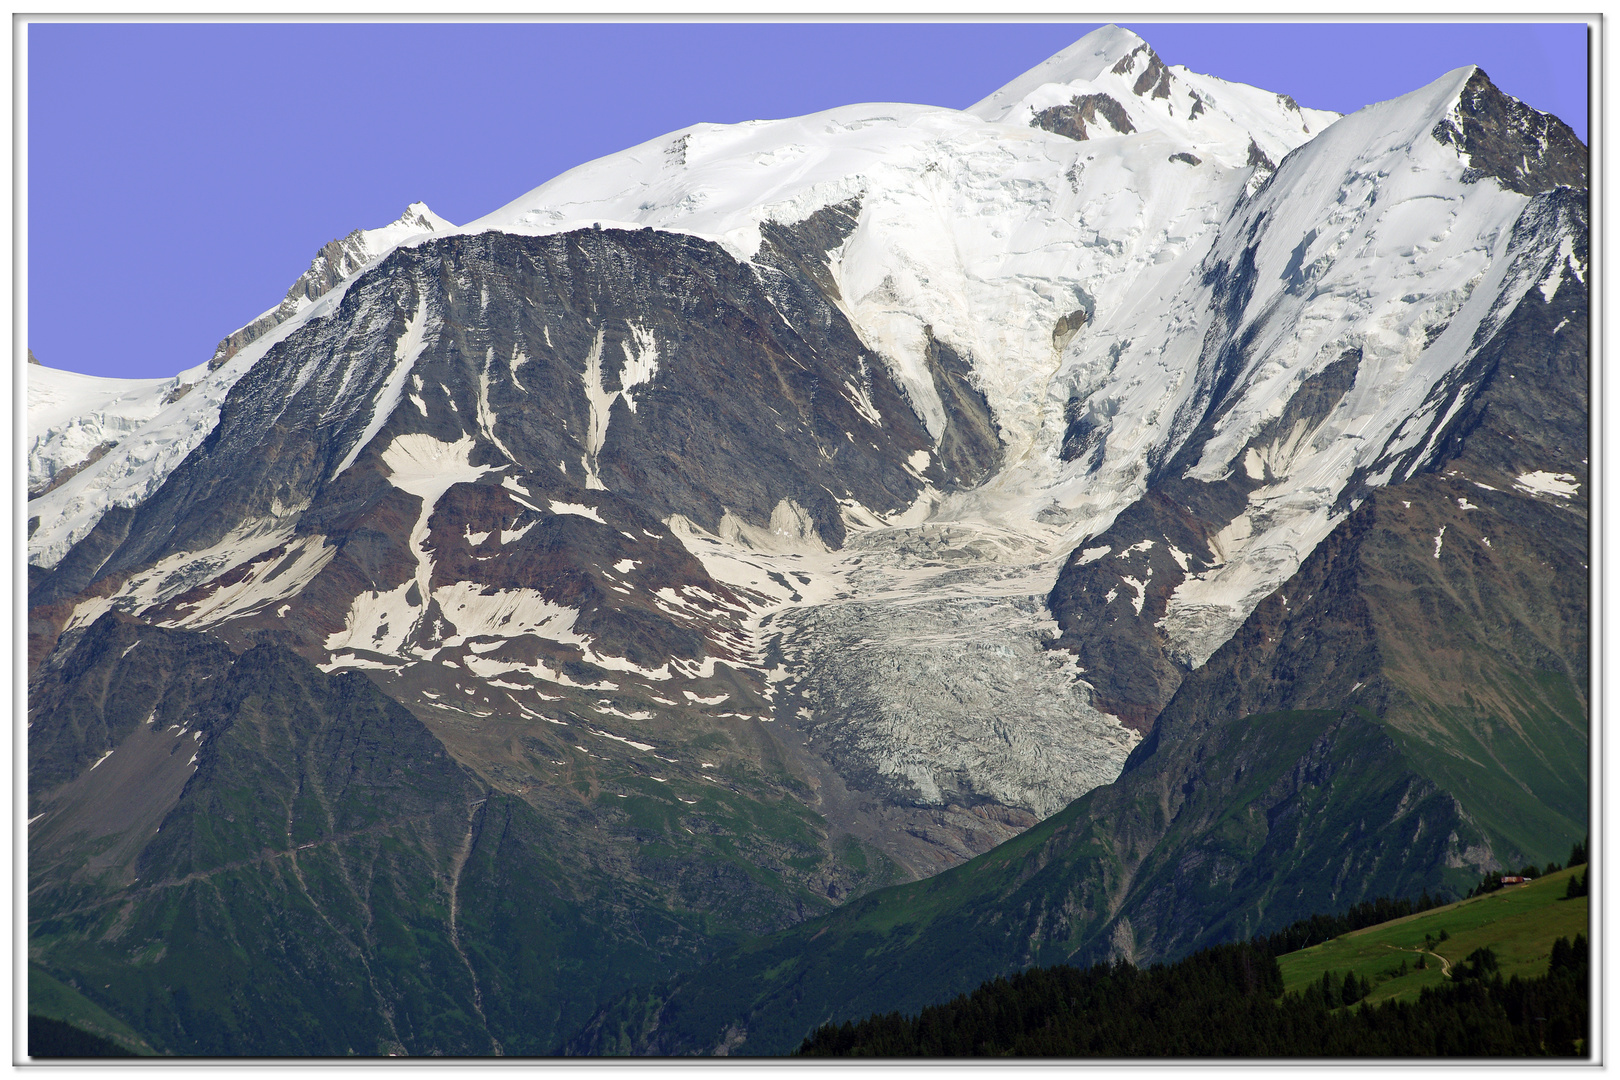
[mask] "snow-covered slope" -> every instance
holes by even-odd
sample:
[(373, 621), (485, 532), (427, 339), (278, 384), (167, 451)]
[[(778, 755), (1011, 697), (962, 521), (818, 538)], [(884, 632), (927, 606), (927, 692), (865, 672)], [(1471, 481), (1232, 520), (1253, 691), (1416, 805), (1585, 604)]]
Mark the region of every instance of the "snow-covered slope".
[[(1227, 331), (1249, 339), (1236, 395), (1187, 475), (1208, 482), (1238, 467), (1263, 484), (1249, 495), (1250, 508), (1222, 533), (1227, 559), (1181, 585), (1170, 606), (1166, 628), (1189, 663), (1200, 664), (1262, 598), (1288, 577), (1349, 508), (1342, 497), (1353, 478), (1370, 487), (1406, 478), (1428, 462), (1446, 416), (1467, 404), (1467, 387), (1434, 393), (1506, 317), (1534, 280), (1510, 278), (1519, 261), (1509, 256), (1509, 243), (1528, 198), (1492, 183), (1469, 182), (1469, 163), (1431, 133), (1454, 113), (1459, 96), (1477, 69), (1459, 68), (1419, 91), (1347, 116), (1284, 162), (1268, 185), (1234, 215), (1210, 259), (1225, 267), (1246, 263), (1254, 285), (1243, 314)], [(1352, 350), (1360, 356), (1353, 387), (1314, 430), (1302, 421), (1283, 431), (1265, 430), (1305, 381)], [(1139, 351), (1127, 350), (1104, 398), (1156, 365)], [(1197, 410), (1178, 406), (1177, 419), (1190, 431)], [(1192, 351), (1192, 338), (1170, 348)], [(1209, 305), (1193, 285), (1186, 292)]]
[[(1067, 392), (1056, 377), (1082, 322), (1094, 329), (1173, 291), (1203, 258), (1221, 221), (1257, 171), (1245, 156), (1252, 137), (1278, 156), (1308, 140), (1333, 114), (1305, 113), (1279, 96), (1223, 83), (1219, 96), (1233, 105), (1189, 120), (1174, 114), (1178, 102), (1191, 109), (1182, 73), (1166, 76), (1183, 99), (1153, 100), (1158, 81), (1135, 93), (1132, 88), (1158, 59), (1135, 34), (1105, 27), (1059, 56), (1086, 58), (1051, 74), (1074, 93), (1110, 91), (1129, 101), (1130, 133), (1099, 132), (1084, 141), (1030, 126), (1031, 107), (1021, 96), (990, 119), (984, 104), (966, 112), (897, 104), (858, 105), (788, 120), (691, 127), (575, 169), (464, 228), (538, 235), (598, 224), (686, 231), (720, 241), (742, 259), (756, 254), (762, 221), (795, 222), (828, 205), (858, 201), (860, 220), (831, 267), (843, 309), (869, 346), (884, 357), (937, 438), (945, 409), (923, 361), (932, 338), (970, 359), (1020, 480), (996, 482), (994, 506), (977, 499), (957, 511), (1001, 519), (1013, 512), (1040, 533), (1035, 518), (1048, 504), (1023, 474), (1046, 472), (1055, 460)], [(1056, 85), (1044, 74), (1031, 91), (1037, 99)], [(1083, 78), (1100, 64), (1107, 68), (1093, 83)]]
[(31, 493), (51, 485), (64, 471), (81, 465), (105, 443), (117, 440), (155, 416), (165, 404), (165, 399), (185, 386), (184, 378), (150, 379), (117, 379), (97, 377), (31, 364), (26, 367), (29, 440), (28, 459), (28, 486)]
[(95, 379), (32, 365), (28, 369), (29, 389), (30, 487), (36, 490), (55, 480), (54, 486), (29, 500), (29, 562), (42, 567), (54, 566), (75, 543), (86, 537), (109, 506), (136, 506), (152, 494), (217, 422), (219, 405), (234, 382), (275, 340), (266, 336), (262, 348), (240, 353), (232, 362), (211, 372), (204, 364), (165, 380), (130, 380), (122, 394), (116, 389), (124, 380)]

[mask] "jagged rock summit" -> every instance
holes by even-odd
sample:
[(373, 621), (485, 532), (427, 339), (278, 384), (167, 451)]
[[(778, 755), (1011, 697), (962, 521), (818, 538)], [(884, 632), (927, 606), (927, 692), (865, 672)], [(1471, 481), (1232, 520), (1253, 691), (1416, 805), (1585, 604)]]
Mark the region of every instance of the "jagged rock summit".
[(435, 214), (423, 202), (412, 202), (395, 222), (376, 229), (354, 230), (342, 239), (330, 241), (320, 249), (308, 270), (295, 281), (283, 301), (248, 324), (222, 339), (208, 365), (210, 371), (217, 370), (243, 347), (307, 308), (337, 285), (353, 276), (369, 264), (409, 241), (429, 234), (442, 234), (455, 230), (453, 224)]

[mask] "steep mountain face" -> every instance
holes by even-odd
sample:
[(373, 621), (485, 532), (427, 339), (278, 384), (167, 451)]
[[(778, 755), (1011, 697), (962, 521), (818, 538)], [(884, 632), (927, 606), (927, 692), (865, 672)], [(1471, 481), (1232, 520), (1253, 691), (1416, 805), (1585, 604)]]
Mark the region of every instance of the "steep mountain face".
[(598, 997), (662, 975), (713, 948), (714, 928), (677, 915), (621, 882), (604, 860), (581, 856), (562, 821), (480, 786), (422, 724), (356, 672), (327, 676), (282, 647), (263, 643), (238, 655), (202, 634), (161, 629), (109, 613), (96, 622), (34, 685), (35, 752), (30, 763), (30, 956), (99, 1006), (136, 1024), (163, 1053), (215, 1055), (542, 1054), (582, 1022)]
[[(30, 890), (44, 966), (161, 1045), (186, 1052), (547, 1052), (580, 1028), (599, 1003), (640, 984), (572, 1043), (577, 1050), (785, 1050), (823, 1018), (843, 970), (849, 1015), (934, 999), (1029, 962), (1116, 955), (1149, 960), (1374, 895), (1458, 883), (1498, 864), (1560, 855), (1586, 815), (1586, 151), (1561, 124), (1503, 96), (1474, 68), (1344, 118), (1165, 64), (1133, 33), (1106, 27), (966, 111), (855, 105), (793, 120), (690, 128), (576, 169), (461, 229), (415, 204), (399, 222), (328, 245), (281, 305), (223, 342), (214, 363), (136, 391), (40, 378), (29, 403), (44, 490), (30, 502)], [(188, 1006), (157, 1001), (185, 964), (228, 970), (222, 925), (260, 926), (244, 955), (287, 955), (254, 1002), (196, 983)], [(200, 929), (158, 969), (110, 976), (184, 910)], [(309, 979), (349, 988), (343, 1003), (289, 1005)], [(687, 975), (739, 939), (804, 924)], [(946, 872), (805, 923), (861, 892)], [(329, 860), (303, 882), (304, 832)], [(294, 957), (297, 927), (330, 929)]]
[(28, 546), (29, 566), (53, 567), (89, 534), (107, 511), (136, 507), (160, 488), (170, 473), (211, 433), (230, 387), (293, 327), (325, 313), (342, 294), (344, 283), (400, 244), (452, 226), (417, 202), (396, 222), (375, 230), (357, 230), (342, 240), (326, 244), (280, 305), (224, 339), (211, 360), (163, 381), (94, 378), (42, 367), (28, 372), (29, 473)]
[(788, 1053), (817, 1025), (885, 1011), (912, 1012), (1030, 964), (1160, 961), (1382, 895), (1401, 896), (1440, 886), (1459, 893), (1487, 870), (1555, 859), (1567, 837), (1583, 835), (1588, 816), (1588, 566), (1586, 331), (1584, 192), (1560, 187), (1536, 198), (1522, 224), (1565, 254), (1511, 310), (1462, 376), (1477, 389), (1437, 433), (1438, 455), (1412, 478), (1370, 493), (1206, 663), (1185, 678), (1117, 779), (988, 854), (932, 878), (859, 898), (834, 913), (749, 944), (694, 972), (612, 1002), (569, 1042), (570, 1053)]
[[(1148, 494), (1070, 556), (1050, 598), (1066, 646), (1076, 650), (1107, 711), (1144, 725), (1162, 708), (1186, 671), (1200, 664), (1372, 487), (1402, 481), (1434, 462), (1444, 431), (1482, 386), (1470, 373), (1480, 350), (1527, 291), (1562, 271), (1585, 227), (1526, 197), (1518, 180), (1483, 179), (1474, 157), (1539, 158), (1547, 141), (1533, 125), (1485, 122), (1468, 105), (1487, 83), (1476, 69), (1463, 69), (1420, 91), (1347, 117), (1285, 160), (1263, 188), (1239, 207), (1188, 293), (1207, 318), (1181, 335), (1198, 359), (1192, 382), (1201, 389), (1178, 404), (1173, 427), (1186, 432), (1148, 460), (1153, 473)], [(1117, 391), (1111, 387), (1071, 404), (1064, 456), (1089, 461), (1117, 434)], [(1458, 140), (1482, 146), (1494, 137), (1501, 146), (1487, 154), (1457, 153)], [(1572, 137), (1564, 127), (1548, 153), (1563, 162)], [(1570, 175), (1553, 170), (1544, 181), (1551, 192)], [(1144, 381), (1150, 369), (1141, 364), (1123, 373)], [(1112, 386), (1131, 386), (1115, 372)]]

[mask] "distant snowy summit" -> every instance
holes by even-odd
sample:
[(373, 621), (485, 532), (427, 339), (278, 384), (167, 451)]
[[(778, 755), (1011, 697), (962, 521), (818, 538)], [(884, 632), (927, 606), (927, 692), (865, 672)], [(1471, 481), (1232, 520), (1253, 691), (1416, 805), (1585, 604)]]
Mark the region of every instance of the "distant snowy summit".
[(1146, 130), (1158, 130), (1185, 143), (1192, 154), (1215, 158), (1228, 167), (1264, 165), (1268, 172), (1287, 153), (1338, 118), (1335, 112), (1300, 108), (1291, 97), (1189, 71), (1182, 65), (1166, 66), (1150, 46), (1132, 31), (1110, 25), (1090, 34), (972, 106), (965, 111), (986, 120), (1024, 123), (1080, 139)]
[(416, 201), (396, 221), (376, 229), (355, 231), (323, 246), (280, 303), (221, 340), (211, 360), (161, 379), (121, 379), (89, 376), (44, 366), (30, 356), (27, 391), (28, 439), (28, 492), (35, 501), (79, 476), (73, 491), (30, 506), (30, 561), (51, 566), (88, 533), (109, 506), (132, 507), (151, 494), (217, 424), (220, 404), (232, 386), (273, 344), (315, 312), (318, 301), (402, 245), (455, 230), (455, 226)]

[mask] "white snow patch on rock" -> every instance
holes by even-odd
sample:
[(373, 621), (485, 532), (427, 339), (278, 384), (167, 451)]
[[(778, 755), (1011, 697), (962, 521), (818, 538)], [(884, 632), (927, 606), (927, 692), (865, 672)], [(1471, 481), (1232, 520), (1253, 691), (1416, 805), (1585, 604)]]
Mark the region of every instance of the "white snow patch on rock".
[(552, 513), (556, 515), (573, 515), (585, 517), (600, 523), (606, 524), (595, 507), (588, 506), (581, 504), (551, 500), (548, 504)]
[(1534, 471), (1517, 476), (1514, 487), (1533, 494), (1549, 495), (1563, 499), (1573, 498), (1579, 492), (1579, 485), (1572, 474), (1541, 471)]

